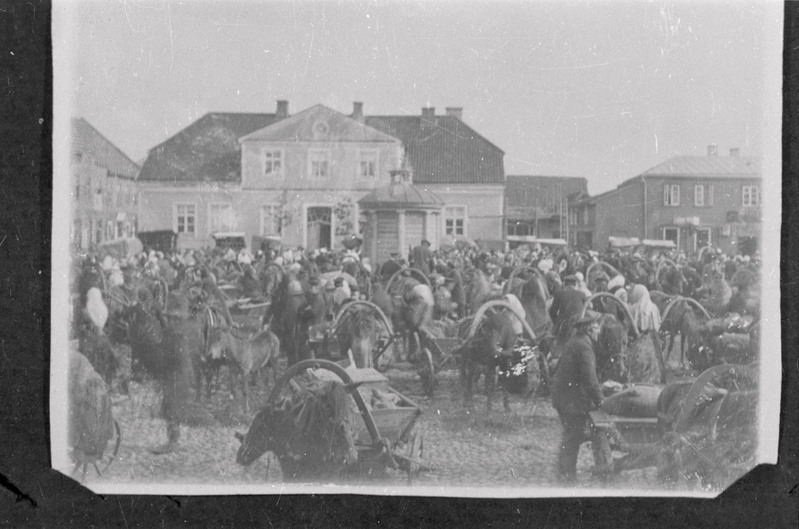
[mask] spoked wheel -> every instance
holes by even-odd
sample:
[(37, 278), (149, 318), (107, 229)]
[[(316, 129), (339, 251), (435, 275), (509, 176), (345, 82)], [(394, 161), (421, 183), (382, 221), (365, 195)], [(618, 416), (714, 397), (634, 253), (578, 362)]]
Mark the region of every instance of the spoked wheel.
[(409, 441), (409, 447), (410, 445), (407, 473), (407, 481), (408, 485), (413, 485), (414, 481), (418, 476), (422, 467), (421, 462), (423, 455), (423, 436), (417, 432), (414, 432)]
[(85, 482), (89, 464), (93, 467), (98, 476), (102, 477), (117, 457), (121, 442), (121, 429), (118, 422), (114, 419), (113, 422), (113, 435), (109, 441), (113, 442), (114, 448), (110, 454), (101, 458), (78, 458), (73, 469), (72, 475), (77, 476), (79, 469), (81, 472), (80, 481)]

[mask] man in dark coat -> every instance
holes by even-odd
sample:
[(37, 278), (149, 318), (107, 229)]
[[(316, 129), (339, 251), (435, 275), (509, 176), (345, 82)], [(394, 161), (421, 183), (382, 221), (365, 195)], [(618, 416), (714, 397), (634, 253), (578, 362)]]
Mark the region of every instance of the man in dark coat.
[(556, 336), (563, 342), (567, 339), (570, 329), (569, 322), (575, 315), (579, 315), (581, 311), (586, 298), (586, 294), (577, 289), (577, 277), (573, 275), (569, 275), (564, 278), (564, 287), (555, 292), (549, 313), (554, 326)]
[(399, 261), (399, 253), (391, 253), (390, 259), (383, 263), (380, 269), (380, 276), (386, 281), (391, 278), (393, 274), (402, 269), (402, 265)]
[[(592, 344), (598, 336), (600, 328), (599, 319), (601, 314), (588, 310), (585, 316), (576, 318), (573, 322), (576, 332), (566, 345), (557, 367), (552, 384), (552, 403), (559, 415), (563, 428), (563, 435), (558, 460), (558, 476), (565, 483), (573, 483), (576, 479), (576, 466), (580, 445), (587, 440), (586, 431), (589, 427), (589, 411), (597, 409), (603, 398), (602, 392), (596, 374), (596, 359)], [(595, 432), (590, 432), (596, 460), (600, 446), (598, 437)]]
[(433, 255), (430, 249), (431, 243), (426, 240), (422, 240), (420, 245), (417, 246), (412, 249), (409, 260), (410, 262), (410, 266), (419, 270), (426, 276), (429, 276), (433, 267)]
[(200, 346), (201, 338), (198, 325), (190, 317), (188, 300), (183, 296), (173, 293), (169, 295), (166, 311), (167, 325), (164, 331), (161, 366), (155, 374), (163, 393), (162, 414), (167, 424), (167, 443), (150, 450), (157, 455), (173, 452), (177, 449), (180, 436), (180, 425), (187, 412), (187, 408), (191, 402), (191, 391), (190, 382), (192, 371), (192, 351)]

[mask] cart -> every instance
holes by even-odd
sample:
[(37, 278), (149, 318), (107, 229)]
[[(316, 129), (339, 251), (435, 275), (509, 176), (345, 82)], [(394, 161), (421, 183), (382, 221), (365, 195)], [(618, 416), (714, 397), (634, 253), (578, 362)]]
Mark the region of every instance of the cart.
[[(296, 382), (306, 377), (324, 380), (333, 380), (342, 382), (357, 406), (358, 414), (353, 438), (358, 455), (357, 460), (346, 472), (366, 477), (386, 468), (398, 469), (407, 473), (407, 481), (410, 486), (421, 470), (426, 468), (423, 462), (423, 441), (421, 433), (414, 430), (422, 409), (411, 400), (390, 387), (386, 378), (373, 369), (345, 369), (339, 364), (325, 360), (305, 360), (293, 365), (287, 369), (270, 393), (264, 409), (275, 408), (281, 396), (288, 392), (294, 392), (302, 386)], [(236, 460), (247, 464), (261, 455), (256, 453), (245, 453), (251, 449), (245, 436), (237, 434), (237, 438), (243, 443)], [(388, 396), (396, 404), (392, 407), (375, 407), (369, 396), (376, 391)], [(265, 452), (270, 447), (263, 447)]]
[[(698, 420), (701, 425), (697, 434), (707, 436), (713, 443), (719, 436), (719, 411), (725, 398), (732, 392), (749, 390), (757, 386), (757, 365), (722, 364), (707, 369), (695, 378), (686, 378), (683, 382), (691, 384), (675, 417), (667, 417), (661, 409), (655, 417), (629, 417), (609, 414), (601, 409), (589, 412), (591, 424), (599, 436), (601, 459), (594, 464), (599, 468), (609, 466), (616, 472), (661, 465), (665, 453), (674, 450), (668, 446), (675, 439), (690, 439), (689, 430), (695, 431)], [(713, 382), (723, 389), (713, 398), (708, 398), (705, 389)], [(677, 465), (681, 463), (677, 457)], [(679, 473), (684, 474), (681, 468)]]
[(316, 351), (323, 351), (323, 355), (329, 355), (329, 349), (332, 344), (338, 347), (338, 338), (343, 338), (346, 332), (344, 328), (355, 311), (362, 310), (367, 310), (380, 325), (381, 329), (378, 335), (378, 339), (374, 346), (372, 353), (373, 365), (384, 371), (388, 364), (380, 361), (384, 353), (394, 344), (397, 337), (390, 321), (379, 307), (371, 302), (363, 300), (356, 300), (344, 304), (336, 314), (330, 327), (331, 331), (319, 337), (312, 337), (311, 346)]
[[(474, 338), (484, 318), (488, 313), (498, 310), (505, 309), (521, 322), (529, 343), (535, 344), (537, 337), (524, 318), (509, 304), (502, 300), (490, 300), (479, 307), (473, 318), (462, 320), (459, 325), (457, 337), (436, 337), (425, 328), (421, 328), (411, 336), (416, 342), (415, 353), (411, 358), (421, 379), (426, 394), (431, 397), (435, 389), (435, 375), (447, 368), (456, 368), (460, 365), (458, 359), (460, 350), (470, 340)], [(537, 360), (539, 365), (545, 360), (537, 346), (532, 346), (533, 357), (523, 359), (525, 363)], [(533, 372), (532, 365), (524, 370), (529, 373)], [(545, 377), (545, 373), (540, 374)]]

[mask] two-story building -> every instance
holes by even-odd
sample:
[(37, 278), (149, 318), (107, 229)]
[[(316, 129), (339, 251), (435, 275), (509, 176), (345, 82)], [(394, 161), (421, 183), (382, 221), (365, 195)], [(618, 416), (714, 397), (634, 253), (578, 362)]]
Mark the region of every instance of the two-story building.
[(707, 245), (711, 245), (731, 254), (751, 254), (758, 248), (761, 226), (761, 166), (759, 158), (740, 156), (740, 149), (730, 149), (729, 156), (719, 156), (716, 145), (710, 145), (706, 156), (680, 156), (672, 158), (620, 184), (617, 188), (593, 197), (574, 195), (570, 201), (570, 230), (579, 241), (589, 241), (594, 250), (605, 250), (610, 236), (673, 240), (680, 250), (694, 252)]
[(101, 243), (133, 236), (137, 230), (137, 203), (136, 180), (140, 167), (83, 118), (72, 118), (71, 123), (71, 150), (72, 200), (72, 230), (71, 239), (77, 248), (84, 250)]
[(506, 238), (511, 244), (540, 239), (569, 239), (566, 217), (568, 211), (569, 197), (578, 193), (587, 193), (587, 180), (582, 177), (570, 177), (519, 175), (507, 175), (505, 191)]
[(439, 229), (443, 233), (501, 239), (504, 180), (503, 152), (482, 138), (460, 120), (460, 109), (448, 109), (447, 116), (435, 116), (434, 109), (423, 109), (421, 116), (363, 116), (362, 103), (354, 103), (352, 115), (345, 115), (319, 104), (291, 116), (286, 101), (279, 101), (275, 114), (209, 114), (151, 150), (139, 176), (142, 231), (171, 229), (178, 233), (178, 248), (212, 247), (214, 233), (243, 232), (248, 245), (254, 235), (280, 239), (286, 245), (311, 249), (335, 247), (344, 236), (362, 231), (363, 220), (356, 201), (377, 187), (388, 184), (390, 171), (404, 167), (413, 168), (415, 185), (435, 191), (445, 202)]

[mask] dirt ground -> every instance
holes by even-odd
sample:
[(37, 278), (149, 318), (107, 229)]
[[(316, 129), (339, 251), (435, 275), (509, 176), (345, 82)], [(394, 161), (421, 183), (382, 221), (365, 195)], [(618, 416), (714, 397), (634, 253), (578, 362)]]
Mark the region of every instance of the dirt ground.
[[(492, 413), (487, 413), (481, 380), (471, 411), (463, 406), (460, 379), (455, 369), (436, 374), (436, 389), (433, 399), (424, 396), (420, 380), (409, 364), (397, 364), (385, 372), (391, 387), (416, 403), (423, 410), (414, 427), (423, 440), (422, 460), (427, 467), (412, 484), (443, 495), (474, 494), (477, 487), (488, 495), (493, 487), (525, 495), (524, 489), (556, 486), (555, 464), (561, 433), (558, 417), (547, 398), (527, 398), (512, 394), (510, 413), (503, 412), (501, 394), (496, 392)], [(268, 395), (262, 387), (251, 388), (251, 413), (245, 416), (241, 399), (231, 397), (224, 377), (222, 384), (204, 406), (208, 413), (202, 425), (182, 427), (181, 446), (175, 453), (155, 456), (147, 450), (166, 441), (165, 422), (157, 417), (160, 398), (153, 382), (131, 383), (128, 395), (113, 394), (114, 414), (122, 429), (122, 440), (117, 458), (101, 477), (92, 470), (86, 476), (87, 483), (160, 484), (209, 484), (233, 486), (281, 483), (282, 478), (277, 460), (268, 452), (248, 468), (237, 465), (235, 458), (239, 443), (234, 437), (235, 432), (246, 432), (252, 418)], [(578, 464), (578, 487), (639, 489), (657, 487), (654, 468), (622, 472), (607, 482), (591, 474), (592, 458), (589, 444), (581, 448)], [(362, 483), (396, 491), (408, 486), (407, 474), (398, 470), (387, 470), (383, 476)]]

